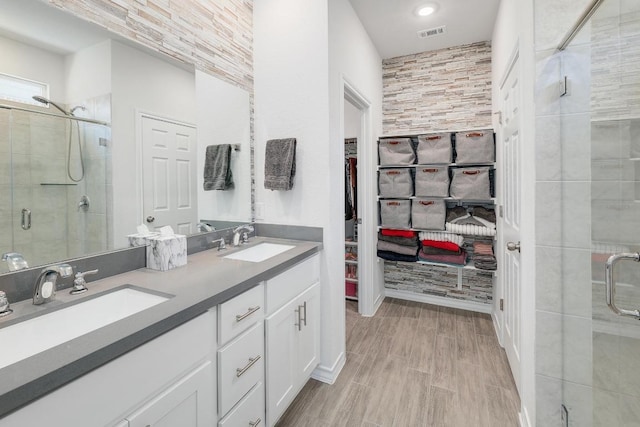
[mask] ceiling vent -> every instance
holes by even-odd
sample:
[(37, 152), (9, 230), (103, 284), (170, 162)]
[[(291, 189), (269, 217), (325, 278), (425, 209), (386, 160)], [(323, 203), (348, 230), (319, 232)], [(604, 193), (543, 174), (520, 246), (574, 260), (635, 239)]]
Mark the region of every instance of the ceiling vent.
[(427, 38), (445, 34), (446, 32), (446, 25), (445, 27), (444, 25), (439, 27), (430, 29), (422, 30), (418, 31), (417, 33), (419, 38)]

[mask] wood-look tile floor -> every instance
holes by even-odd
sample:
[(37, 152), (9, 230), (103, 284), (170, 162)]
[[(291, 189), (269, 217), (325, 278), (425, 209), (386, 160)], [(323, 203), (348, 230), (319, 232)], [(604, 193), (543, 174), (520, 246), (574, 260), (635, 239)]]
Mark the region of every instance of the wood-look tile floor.
[(334, 385), (329, 385), (313, 380), (308, 382), (282, 417), (277, 426), (314, 427), (318, 426), (373, 427), (377, 426), (514, 427), (518, 425), (517, 416), (520, 403), (504, 350), (500, 347), (489, 315), (395, 299), (387, 298), (373, 318), (361, 317), (357, 312), (357, 303), (347, 301), (346, 323), (347, 355), (346, 364)]

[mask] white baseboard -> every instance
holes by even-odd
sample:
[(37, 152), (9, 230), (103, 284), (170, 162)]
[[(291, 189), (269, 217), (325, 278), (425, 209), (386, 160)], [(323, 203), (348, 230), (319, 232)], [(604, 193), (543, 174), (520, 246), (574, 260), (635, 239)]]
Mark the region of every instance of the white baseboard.
[(346, 357), (343, 351), (335, 362), (332, 367), (328, 367), (320, 365), (312, 372), (311, 377), (316, 380), (329, 384), (334, 384), (338, 377), (346, 362)]
[(501, 326), (498, 321), (497, 317), (492, 311), (491, 316), (495, 332), (500, 346), (503, 347), (503, 332)]
[(522, 410), (519, 414), (519, 419), (520, 427), (532, 427), (526, 408), (522, 408)]
[(418, 294), (413, 292), (390, 289), (385, 289), (385, 295), (389, 297), (414, 301), (455, 308), (489, 314), (491, 314), (492, 306), (491, 304), (478, 303), (470, 301), (456, 299), (423, 294)]

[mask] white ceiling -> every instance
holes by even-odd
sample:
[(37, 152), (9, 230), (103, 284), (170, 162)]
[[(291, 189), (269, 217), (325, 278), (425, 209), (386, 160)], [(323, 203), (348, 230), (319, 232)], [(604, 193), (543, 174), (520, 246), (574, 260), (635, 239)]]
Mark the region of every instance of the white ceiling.
[[(491, 38), (500, 0), (349, 0), (377, 49), (383, 59), (478, 42), (491, 40)], [(438, 4), (438, 11), (427, 17), (418, 17), (413, 12), (420, 6), (427, 3)], [(446, 34), (421, 39), (417, 35), (417, 31), (438, 27), (446, 25)]]

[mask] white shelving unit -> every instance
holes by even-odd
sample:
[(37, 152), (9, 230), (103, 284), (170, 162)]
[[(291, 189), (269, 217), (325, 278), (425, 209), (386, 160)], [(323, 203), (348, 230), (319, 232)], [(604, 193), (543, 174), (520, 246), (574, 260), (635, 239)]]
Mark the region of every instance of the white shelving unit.
[[(488, 313), (491, 311), (491, 299), (484, 301), (478, 301), (460, 296), (442, 296), (435, 294), (438, 292), (429, 293), (387, 288), (386, 295), (391, 297), (446, 306), (463, 309)], [(450, 281), (447, 286), (450, 291), (462, 295), (466, 292), (465, 282), (471, 280), (464, 275), (480, 274), (485, 281), (487, 276), (491, 276), (492, 286), (495, 282), (495, 271), (479, 269), (472, 264), (458, 265), (420, 260), (414, 262), (404, 261), (389, 261), (378, 258), (382, 261), (396, 264), (412, 272), (419, 268), (429, 269), (430, 268), (449, 269), (457, 275), (457, 283), (454, 289)], [(378, 201), (389, 200), (406, 200), (437, 199), (444, 200), (448, 208), (456, 206), (463, 206), (467, 207), (478, 206), (495, 208), (496, 202), (495, 196), (488, 199), (460, 199), (449, 197), (414, 196), (406, 197), (391, 197), (378, 195)], [(453, 162), (449, 163), (437, 163), (401, 165), (394, 164), (378, 165), (377, 170), (382, 171), (388, 169), (430, 167), (446, 167), (450, 168), (463, 167), (492, 167), (494, 177), (496, 164), (492, 162), (467, 163), (463, 164)], [(443, 230), (434, 230), (409, 227), (400, 229), (418, 232), (422, 231), (455, 234), (459, 233)], [(415, 142), (419, 134), (414, 135), (388, 136), (383, 138), (410, 138)], [(495, 236), (468, 236), (483, 239), (491, 239), (495, 240)], [(378, 229), (386, 228), (380, 223)], [(482, 129), (483, 132), (489, 129)]]

